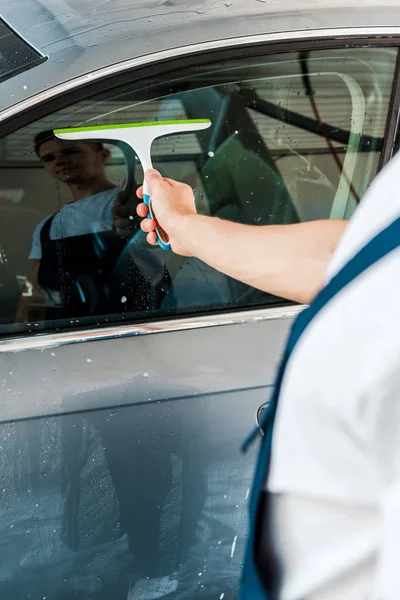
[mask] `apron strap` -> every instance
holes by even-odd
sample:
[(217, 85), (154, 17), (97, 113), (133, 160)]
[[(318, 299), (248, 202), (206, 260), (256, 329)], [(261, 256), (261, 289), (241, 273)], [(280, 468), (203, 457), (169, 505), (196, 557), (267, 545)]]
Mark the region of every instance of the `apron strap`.
[(50, 232), (51, 226), (55, 217), (57, 213), (55, 213), (52, 215), (44, 222), (40, 232), (40, 239), (41, 247), (43, 248), (50, 240)]

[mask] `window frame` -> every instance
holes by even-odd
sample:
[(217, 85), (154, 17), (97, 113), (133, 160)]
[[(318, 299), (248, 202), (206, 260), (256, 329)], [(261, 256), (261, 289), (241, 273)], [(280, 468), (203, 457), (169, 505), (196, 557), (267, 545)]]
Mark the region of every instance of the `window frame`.
[[(182, 68), (204, 65), (219, 61), (286, 53), (295, 51), (370, 47), (399, 47), (380, 160), (379, 170), (389, 161), (393, 153), (398, 125), (399, 110), (394, 110), (394, 103), (400, 101), (400, 34), (383, 36), (376, 27), (372, 35), (360, 30), (325, 30), (317, 35), (314, 31), (300, 32), (287, 36), (277, 35), (254, 36), (201, 44), (185, 49), (179, 48), (150, 55), (129, 61), (129, 69), (125, 62), (101, 70), (102, 76), (95, 72), (95, 82), (85, 75), (51, 89), (0, 113), (0, 139), (37, 120), (94, 96), (106, 88), (110, 91), (132, 82), (134, 77), (135, 83), (170, 72), (176, 73)], [(91, 324), (63, 330), (59, 334), (53, 331), (27, 332), (0, 335), (0, 352), (10, 349), (24, 349), (57, 343), (73, 343), (84, 340), (107, 339), (123, 335), (132, 335), (181, 330), (273, 319), (287, 319), (301, 311), (305, 307), (288, 301), (284, 304), (242, 309), (229, 308), (206, 314), (199, 311), (192, 315), (153, 318), (133, 323), (103, 323), (94, 328)]]

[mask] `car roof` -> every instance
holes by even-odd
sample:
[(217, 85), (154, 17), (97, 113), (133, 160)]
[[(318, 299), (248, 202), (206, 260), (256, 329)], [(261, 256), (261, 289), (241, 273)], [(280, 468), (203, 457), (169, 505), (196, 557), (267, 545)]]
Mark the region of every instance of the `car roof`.
[(8, 107), (19, 103), (45, 90), (110, 65), (159, 52), (196, 44), (203, 44), (240, 37), (290, 32), (350, 28), (368, 29), (390, 27), (400, 22), (400, 0), (24, 0), (0, 0), (0, 13), (13, 28), (49, 58), (46, 62), (1, 84), (0, 113)]

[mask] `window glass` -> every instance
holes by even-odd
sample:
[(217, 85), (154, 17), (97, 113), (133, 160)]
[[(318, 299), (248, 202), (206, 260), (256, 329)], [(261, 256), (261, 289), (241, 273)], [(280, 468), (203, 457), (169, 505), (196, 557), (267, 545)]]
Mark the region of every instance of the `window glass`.
[(236, 282), (192, 258), (186, 259), (147, 245), (133, 207), (132, 232), (123, 236), (115, 229), (112, 210), (125, 179), (127, 159), (135, 190), (143, 176), (139, 160), (124, 147), (111, 144), (61, 142), (51, 137), (51, 131), (58, 128), (183, 119), (211, 119), (209, 130), (161, 138), (151, 147), (154, 164), (166, 176), (185, 181), (194, 188), (199, 213), (259, 226), (350, 216), (376, 172), (382, 150), (398, 49), (365, 47), (284, 54), (228, 61), (202, 66), (111, 89), (45, 117), (1, 139), (0, 242), (2, 249), (1, 326), (3, 333), (133, 322), (158, 318), (276, 305), (284, 300)]
[(0, 17), (0, 82), (20, 72), (38, 64), (46, 58), (15, 33)]

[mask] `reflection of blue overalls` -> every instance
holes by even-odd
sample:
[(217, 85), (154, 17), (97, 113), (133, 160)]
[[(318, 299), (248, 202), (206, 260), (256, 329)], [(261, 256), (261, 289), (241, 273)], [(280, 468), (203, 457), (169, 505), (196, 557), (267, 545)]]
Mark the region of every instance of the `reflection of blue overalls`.
[[(55, 214), (44, 223), (40, 233), (40, 238), (42, 253), (38, 276), (39, 285), (45, 290), (54, 303), (46, 311), (45, 319), (72, 318), (105, 314), (134, 312), (154, 309), (158, 308), (168, 286), (167, 273), (157, 286), (154, 286), (144, 272), (138, 268), (132, 255), (128, 252), (124, 253), (128, 243), (113, 230), (51, 240), (50, 230)], [(58, 303), (53, 301), (56, 295), (59, 299)], [(124, 266), (120, 260), (125, 256)], [(135, 250), (136, 254), (141, 250)]]
[[(274, 423), (281, 387), (287, 364), (298, 341), (309, 324), (331, 299), (363, 272), (400, 245), (400, 217), (376, 236), (353, 257), (316, 297), (310, 306), (300, 314), (293, 325), (278, 373), (274, 391), (270, 404), (264, 413), (261, 427), (264, 433), (254, 478), (249, 508), (250, 528), (239, 598), (241, 600), (276, 600), (279, 596), (279, 576), (268, 534), (268, 493), (264, 491), (271, 458), (271, 447)], [(245, 441), (244, 449), (253, 441), (256, 431)]]
[[(166, 425), (162, 420), (146, 418), (150, 409), (135, 408), (135, 417), (130, 420), (132, 406), (118, 410), (111, 421), (109, 410), (98, 410), (76, 415), (73, 428), (66, 426), (63, 432), (65, 449), (61, 472), (65, 480), (65, 505), (63, 519), (63, 539), (68, 546), (78, 552), (84, 539), (81, 513), (82, 487), (94, 484), (86, 479), (85, 468), (92, 439), (85, 426), (86, 420), (100, 433), (108, 468), (118, 500), (120, 531), (127, 534), (131, 552), (135, 554), (137, 571), (143, 571), (143, 576), (157, 574), (161, 562), (159, 541), (162, 512), (166, 498), (172, 487), (170, 446), (165, 445), (165, 452), (154, 451), (154, 439), (159, 439)], [(171, 281), (161, 259), (154, 267), (146, 248), (132, 247), (113, 230), (51, 240), (50, 230), (55, 214), (44, 223), (40, 235), (42, 254), (38, 277), (38, 282), (48, 295), (59, 298), (59, 303), (47, 308), (45, 319), (58, 319), (127, 312), (138, 312), (140, 317), (158, 309)], [(157, 486), (150, 487), (149, 472), (157, 474)], [(136, 391), (132, 388), (132, 398)], [(141, 533), (146, 529), (146, 537)]]

